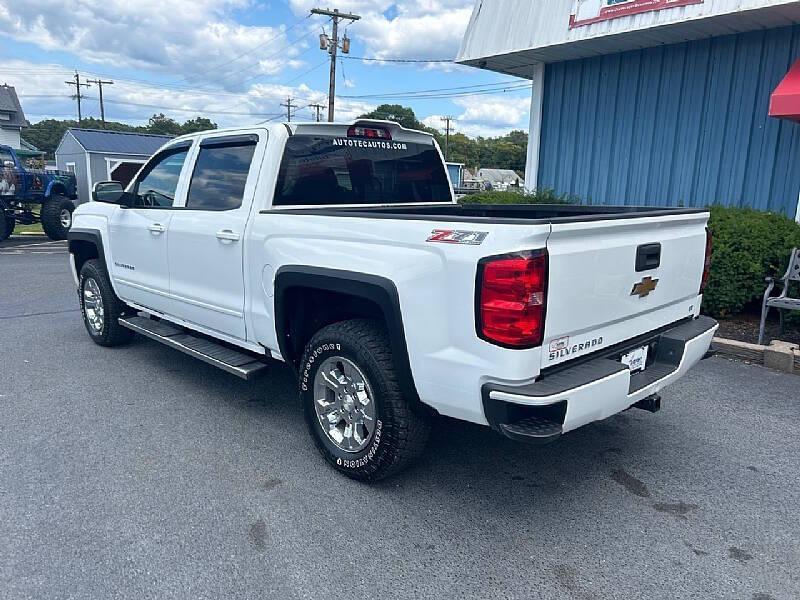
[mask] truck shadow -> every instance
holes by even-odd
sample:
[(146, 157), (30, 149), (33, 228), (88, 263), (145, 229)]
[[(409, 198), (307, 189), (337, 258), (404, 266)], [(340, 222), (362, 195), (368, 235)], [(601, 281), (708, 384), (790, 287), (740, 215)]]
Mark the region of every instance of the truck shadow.
[[(183, 377), (194, 401), (227, 404), (234, 412), (244, 411), (255, 429), (263, 431), (263, 446), (252, 450), (263, 454), (267, 464), (288, 450), (309, 465), (304, 473), (296, 474), (296, 485), (316, 490), (327, 487), (344, 488), (366, 500), (404, 497), (415, 510), (423, 510), (426, 504), (444, 504), (456, 507), (468, 504), (490, 508), (494, 516), (531, 516), (532, 511), (557, 507), (567, 499), (582, 498), (587, 501), (597, 494), (628, 491), (641, 497), (649, 496), (644, 483), (627, 485), (611, 476), (627, 458), (656, 453), (661, 441), (653, 441), (651, 435), (642, 435), (642, 426), (655, 416), (637, 411), (629, 411), (603, 422), (589, 425), (549, 445), (533, 446), (512, 442), (486, 427), (441, 417), (436, 419), (426, 452), (417, 465), (389, 480), (368, 486), (347, 479), (331, 470), (318, 455), (308, 435), (297, 395), (294, 376), (289, 368), (278, 362), (272, 363), (269, 373), (255, 381), (245, 382), (149, 341), (141, 340), (136, 345), (147, 345), (146, 353), (156, 362), (163, 362), (153, 354), (168, 353), (172, 376)], [(279, 439), (292, 445), (282, 448), (270, 441)], [(285, 480), (288, 475), (273, 473)]]

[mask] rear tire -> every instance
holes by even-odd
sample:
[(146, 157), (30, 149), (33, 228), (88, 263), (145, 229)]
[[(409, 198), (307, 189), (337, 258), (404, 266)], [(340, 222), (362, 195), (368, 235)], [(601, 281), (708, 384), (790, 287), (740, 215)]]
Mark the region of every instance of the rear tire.
[(80, 306), (85, 326), (92, 340), (99, 345), (107, 347), (119, 346), (130, 341), (134, 335), (132, 331), (120, 325), (118, 319), (130, 309), (115, 294), (105, 269), (100, 261), (95, 258), (84, 263), (80, 271), (79, 288)]
[(65, 240), (72, 223), (72, 214), (75, 209), (74, 203), (69, 199), (64, 196), (58, 195), (54, 195), (44, 201), (42, 205), (40, 215), (42, 227), (46, 235), (52, 240)]
[(334, 469), (355, 480), (373, 482), (397, 473), (412, 463), (423, 451), (430, 432), (430, 418), (421, 411), (416, 411), (401, 392), (387, 334), (381, 325), (371, 320), (359, 319), (335, 323), (317, 332), (306, 347), (300, 366), (299, 392), (308, 428), (319, 451)]

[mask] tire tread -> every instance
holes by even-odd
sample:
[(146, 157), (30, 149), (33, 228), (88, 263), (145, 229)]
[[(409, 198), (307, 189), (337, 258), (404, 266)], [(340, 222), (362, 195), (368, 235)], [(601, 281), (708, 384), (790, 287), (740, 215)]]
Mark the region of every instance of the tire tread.
[(423, 452), (429, 437), (431, 425), (428, 416), (414, 410), (401, 391), (387, 333), (378, 322), (368, 319), (353, 319), (326, 326), (314, 335), (306, 347), (301, 364), (305, 364), (310, 351), (325, 340), (333, 339), (344, 342), (353, 347), (360, 347), (374, 363), (383, 381), (373, 382), (373, 388), (378, 384), (384, 389), (380, 397), (381, 407), (387, 419), (391, 419), (391, 426), (384, 430), (382, 441), (386, 440), (386, 451), (384, 460), (368, 464), (357, 472), (339, 468), (321, 443), (314, 437), (318, 447), (329, 463), (348, 476), (365, 481), (378, 481), (401, 471), (417, 459)]
[(110, 347), (122, 345), (130, 341), (135, 333), (119, 324), (118, 319), (125, 313), (128, 308), (116, 295), (111, 284), (106, 270), (99, 259), (90, 259), (82, 266), (80, 274), (80, 285), (79, 289), (81, 308), (83, 314), (83, 282), (86, 277), (92, 277), (97, 283), (100, 290), (104, 306), (105, 322), (102, 336), (96, 336), (90, 333), (91, 339), (101, 346)]

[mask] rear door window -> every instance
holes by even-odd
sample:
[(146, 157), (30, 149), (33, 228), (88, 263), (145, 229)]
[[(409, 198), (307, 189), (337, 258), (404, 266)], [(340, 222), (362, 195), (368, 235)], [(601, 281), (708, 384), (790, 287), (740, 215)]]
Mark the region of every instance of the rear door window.
[(187, 208), (199, 210), (220, 211), (237, 209), (242, 205), (245, 188), (257, 140), (256, 136), (238, 136), (234, 138), (207, 139), (201, 145), (192, 176), (186, 204)]
[(296, 135), (288, 139), (280, 168), (273, 206), (304, 205), (381, 204), (445, 202), (452, 202), (450, 186), (441, 157), (434, 145), (390, 140), (374, 140), (308, 135)]

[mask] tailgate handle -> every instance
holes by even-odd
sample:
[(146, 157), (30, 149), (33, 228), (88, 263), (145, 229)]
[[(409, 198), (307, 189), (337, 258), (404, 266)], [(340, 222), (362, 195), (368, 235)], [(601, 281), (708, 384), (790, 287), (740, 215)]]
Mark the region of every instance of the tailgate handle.
[(661, 250), (661, 243), (652, 243), (641, 245), (637, 248), (636, 263), (636, 272), (640, 272), (655, 269), (660, 266)]

